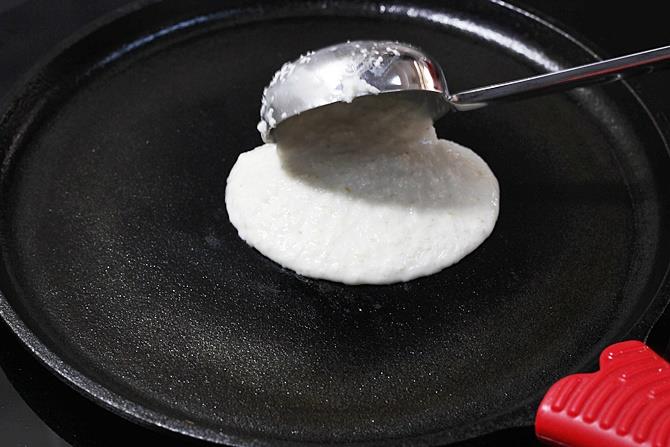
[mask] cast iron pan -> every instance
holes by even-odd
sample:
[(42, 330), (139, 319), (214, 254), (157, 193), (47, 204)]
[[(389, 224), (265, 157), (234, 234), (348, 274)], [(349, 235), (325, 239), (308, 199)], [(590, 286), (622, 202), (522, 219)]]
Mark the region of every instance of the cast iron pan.
[(668, 288), (663, 289), (669, 258), (669, 158), (666, 144), (644, 106), (623, 82), (449, 116), (438, 124), (438, 133), (472, 147), (490, 164), (501, 184), (501, 214), (494, 233), (481, 247), (458, 264), (432, 276), (392, 286), (348, 286), (300, 277), (268, 260), (242, 242), (228, 220), (224, 203), (225, 179), (238, 154), (261, 143), (255, 129), (261, 90), (282, 63), (308, 50), (348, 39), (396, 39), (417, 44), (440, 60), (455, 91), (594, 60), (594, 55), (576, 40), (534, 16), (497, 1), (384, 3), (354, 2), (164, 1), (140, 6), (92, 27), (62, 47), (18, 88), (0, 125), (2, 248), (0, 314), (36, 356), (73, 387), (116, 412), (137, 421), (216, 442), (238, 445), (330, 443), (428, 445), (445, 444), (507, 427), (531, 424), (536, 404), (552, 382), (569, 373), (590, 368), (603, 346), (623, 338), (644, 338), (668, 299)]

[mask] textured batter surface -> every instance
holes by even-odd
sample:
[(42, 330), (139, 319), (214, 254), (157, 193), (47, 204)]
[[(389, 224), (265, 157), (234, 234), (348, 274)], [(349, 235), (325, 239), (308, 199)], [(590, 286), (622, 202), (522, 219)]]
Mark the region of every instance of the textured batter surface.
[(266, 144), (241, 155), (230, 174), (226, 191), (226, 202), (230, 220), (245, 241), (276, 262), (303, 275), (351, 284), (383, 284), (409, 280), (434, 273), (458, 261), (482, 243), (492, 231), (498, 214), (498, 184), (493, 174), (483, 160), (470, 150), (453, 142), (437, 139), (431, 120), (407, 108), (396, 106), (393, 111), (376, 108), (369, 103), (354, 111), (348, 106), (316, 113), (288, 128), (282, 125), (279, 144)]

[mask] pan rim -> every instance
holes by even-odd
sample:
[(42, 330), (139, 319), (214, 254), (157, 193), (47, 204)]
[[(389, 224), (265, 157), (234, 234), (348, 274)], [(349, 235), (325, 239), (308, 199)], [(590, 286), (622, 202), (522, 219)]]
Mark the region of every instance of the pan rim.
[[(151, 428), (158, 428), (201, 440), (234, 446), (273, 446), (323, 445), (318, 441), (299, 441), (275, 438), (264, 438), (243, 434), (231, 434), (192, 424), (174, 417), (167, 417), (160, 412), (150, 409), (108, 389), (103, 385), (91, 379), (66, 362), (46, 345), (29, 327), (0, 290), (0, 316), (23, 345), (49, 370), (70, 387), (89, 399), (118, 415)], [(162, 0), (145, 0), (105, 15), (89, 24), (56, 46), (18, 81), (5, 97), (10, 99), (3, 105), (3, 114), (0, 125), (12, 114), (14, 101), (34, 77), (58, 58), (64, 50), (92, 35), (103, 26), (116, 22), (149, 5), (162, 3)], [(670, 265), (668, 265), (659, 285), (647, 307), (626, 333), (627, 337), (646, 338), (649, 329), (660, 316), (668, 304), (664, 296), (670, 296)], [(526, 419), (534, 410), (527, 408), (533, 398), (528, 398), (502, 415), (492, 415), (460, 429), (458, 439), (469, 439), (468, 433), (482, 434), (493, 431), (485, 427), (495, 427), (494, 431), (519, 426), (513, 421)], [(437, 444), (453, 428), (408, 437), (398, 438), (389, 437), (380, 439), (338, 443), (343, 446), (357, 446)], [(550, 22), (535, 14), (501, 0), (482, 0), (488, 3), (504, 8), (538, 23), (572, 42), (594, 59), (599, 59), (596, 52), (576, 38)], [(670, 152), (670, 147), (664, 132), (647, 106), (637, 93), (626, 81), (620, 82), (642, 110), (659, 135), (666, 150)], [(218, 16), (212, 15), (186, 26), (216, 21)], [(499, 423), (503, 416), (507, 419), (507, 423)]]

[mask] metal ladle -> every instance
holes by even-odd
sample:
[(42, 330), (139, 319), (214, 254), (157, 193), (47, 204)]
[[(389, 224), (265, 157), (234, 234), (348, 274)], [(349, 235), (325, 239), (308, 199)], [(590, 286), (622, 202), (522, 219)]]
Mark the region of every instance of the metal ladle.
[(538, 95), (616, 79), (642, 67), (652, 67), (670, 59), (670, 46), (663, 47), (541, 75), (450, 94), (442, 69), (436, 61), (417, 48), (408, 44), (389, 41), (352, 41), (331, 46), (306, 54), (295, 61), (284, 64), (264, 91), (262, 100), (260, 130), (264, 140), (272, 142), (272, 131), (283, 122), (297, 115), (338, 102), (350, 102), (359, 97), (377, 94), (400, 94), (416, 103), (418, 107), (424, 107), (433, 119), (437, 119), (449, 111), (467, 111), (505, 100)]

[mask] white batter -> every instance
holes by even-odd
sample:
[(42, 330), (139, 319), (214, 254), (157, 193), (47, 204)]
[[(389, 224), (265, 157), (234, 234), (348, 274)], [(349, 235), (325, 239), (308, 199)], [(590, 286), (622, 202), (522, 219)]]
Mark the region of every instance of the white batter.
[(342, 103), (286, 120), (273, 135), (278, 144), (266, 144), (240, 155), (228, 178), (226, 202), (230, 220), (246, 242), (274, 261), (302, 275), (350, 284), (385, 284), (409, 280), (437, 272), (458, 261), (478, 247), (491, 234), (498, 215), (499, 190), (496, 178), (483, 160), (470, 150), (453, 142), (438, 139), (431, 120), (404, 103), (378, 97), (358, 99), (350, 104)]

